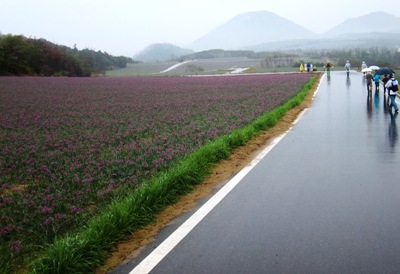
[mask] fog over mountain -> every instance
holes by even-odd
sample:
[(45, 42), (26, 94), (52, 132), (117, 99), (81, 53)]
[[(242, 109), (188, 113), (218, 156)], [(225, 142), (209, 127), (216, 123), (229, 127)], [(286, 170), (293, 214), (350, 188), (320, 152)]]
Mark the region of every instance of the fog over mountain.
[(267, 42), (282, 40), (304, 38), (316, 38), (318, 35), (293, 22), (268, 11), (258, 11), (256, 12), (252, 12), (240, 14), (236, 16), (224, 24), (216, 28), (209, 33), (190, 44), (186, 47), (196, 50), (203, 50), (217, 48), (230, 50), (240, 48), (244, 46), (257, 44)]
[[(309, 48), (313, 45), (326, 46), (331, 49), (337, 42), (337, 47), (357, 45), (371, 46), (374, 41), (378, 42), (377, 37), (381, 38), (385, 37), (384, 33), (400, 33), (400, 18), (385, 12), (376, 12), (356, 18), (349, 19), (339, 24), (322, 35), (318, 35), (295, 23), (271, 12), (265, 11), (260, 11), (256, 12), (251, 12), (238, 15), (229, 21), (213, 30), (209, 33), (195, 41), (186, 47), (196, 50), (203, 50), (219, 48), (228, 50), (237, 49), (248, 49), (257, 51), (284, 48)], [(399, 38), (397, 34), (396, 36), (387, 39), (392, 39), (390, 46), (397, 43), (400, 48)], [(269, 45), (264, 48), (263, 45)]]
[[(236, 16), (224, 24), (215, 28), (207, 34), (194, 41), (185, 47), (197, 51), (201, 51), (214, 49), (235, 50), (251, 50), (256, 52), (276, 50), (319, 49), (364, 48), (386, 46), (384, 47), (400, 48), (400, 17), (396, 17), (386, 12), (375, 12), (356, 18), (352, 18), (345, 21), (321, 35), (316, 34), (301, 26), (289, 20), (268, 11), (258, 11), (240, 14)], [(158, 46), (158, 51), (165, 50), (164, 56), (171, 57), (180, 55), (176, 48), (171, 52), (171, 45), (162, 49)], [(160, 52), (154, 53), (151, 46), (145, 49), (146, 55), (151, 56), (152, 54), (160, 56)], [(157, 60), (161, 61), (160, 57)]]
[(349, 19), (333, 28), (324, 34), (322, 36), (328, 37), (332, 37), (342, 35), (351, 34), (372, 33), (376, 32), (387, 33), (400, 33), (400, 18), (384, 12), (376, 12), (356, 18)]
[(193, 50), (189, 49), (184, 49), (172, 44), (166, 43), (156, 43), (150, 45), (143, 50), (134, 57), (135, 60), (146, 62), (155, 62), (171, 60), (178, 58), (181, 56), (193, 53)]

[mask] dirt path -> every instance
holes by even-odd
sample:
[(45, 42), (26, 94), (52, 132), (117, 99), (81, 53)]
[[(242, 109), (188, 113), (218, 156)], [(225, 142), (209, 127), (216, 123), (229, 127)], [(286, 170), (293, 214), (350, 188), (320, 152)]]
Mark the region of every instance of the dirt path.
[(194, 191), (184, 196), (175, 204), (168, 207), (154, 218), (156, 221), (140, 230), (133, 233), (129, 239), (117, 245), (114, 252), (110, 256), (105, 265), (95, 271), (98, 274), (104, 273), (127, 260), (134, 258), (139, 255), (141, 251), (145, 246), (153, 241), (153, 237), (157, 234), (159, 230), (165, 226), (175, 217), (190, 210), (196, 205), (196, 201), (212, 194), (213, 189), (220, 186), (225, 183), (242, 169), (263, 149), (268, 145), (273, 138), (288, 130), (292, 125), (292, 123), (303, 110), (311, 105), (315, 90), (317, 89), (319, 83), (319, 79), (322, 75), (318, 74), (314, 85), (305, 99), (302, 104), (289, 111), (274, 127), (257, 135), (245, 146), (240, 147), (234, 150), (229, 158), (223, 161), (213, 168), (211, 175), (207, 177), (203, 183), (196, 186)]

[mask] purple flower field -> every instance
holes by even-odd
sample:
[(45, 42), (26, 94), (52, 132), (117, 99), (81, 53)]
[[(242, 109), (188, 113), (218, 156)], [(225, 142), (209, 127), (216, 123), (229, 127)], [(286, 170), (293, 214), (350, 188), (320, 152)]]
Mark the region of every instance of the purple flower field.
[(262, 114), (274, 108), (298, 92), (307, 82), (310, 76), (306, 74), (289, 74), (285, 75), (248, 75), (220, 77), (143, 77), (121, 78), (47, 78), (25, 77), (0, 77), (0, 232), (1, 250), (17, 253), (30, 245), (40, 244), (51, 241), (54, 237), (78, 226), (95, 211), (99, 204), (106, 204), (112, 197), (113, 191), (123, 185), (138, 186), (149, 176), (158, 171), (166, 169), (181, 158), (196, 150), (206, 142), (243, 126)]

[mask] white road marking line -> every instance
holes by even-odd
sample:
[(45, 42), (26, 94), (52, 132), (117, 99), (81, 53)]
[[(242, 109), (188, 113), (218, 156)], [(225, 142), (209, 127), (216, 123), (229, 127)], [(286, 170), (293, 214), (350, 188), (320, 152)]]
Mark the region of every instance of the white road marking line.
[(196, 226), (219, 202), (245, 177), (272, 149), (290, 130), (277, 137), (260, 153), (252, 160), (250, 164), (245, 167), (236, 175), (220, 190), (176, 230), (137, 266), (129, 274), (145, 273), (149, 273), (172, 249)]

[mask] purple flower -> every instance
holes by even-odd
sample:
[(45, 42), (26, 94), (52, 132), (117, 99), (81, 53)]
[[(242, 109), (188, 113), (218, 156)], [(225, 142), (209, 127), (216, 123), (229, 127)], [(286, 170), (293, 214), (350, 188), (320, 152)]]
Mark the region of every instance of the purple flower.
[(80, 209), (76, 206), (71, 206), (70, 208), (70, 212), (73, 214), (77, 214), (82, 210)]
[(47, 218), (43, 223), (44, 225), (48, 225), (52, 223), (54, 220), (51, 216), (50, 218)]
[(21, 245), (19, 241), (12, 241), (10, 245), (10, 248), (11, 252), (15, 253), (19, 252), (22, 246)]
[(53, 209), (45, 206), (40, 206), (39, 209), (42, 215), (43, 214), (49, 214), (53, 213)]
[(46, 165), (42, 165), (40, 168), (41, 171), (46, 174), (50, 174), (51, 173), (49, 169)]
[(0, 235), (6, 235), (13, 230), (13, 227), (9, 225), (7, 225), (0, 230)]
[(55, 219), (60, 220), (65, 218), (65, 215), (63, 214), (56, 214), (54, 215)]
[(85, 178), (87, 179), (83, 179), (82, 182), (85, 183), (89, 183), (93, 181), (93, 178)]
[(12, 197), (4, 197), (3, 200), (4, 203), (9, 204), (13, 202), (13, 201)]

